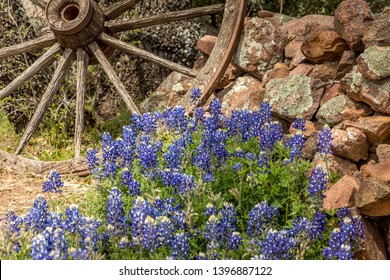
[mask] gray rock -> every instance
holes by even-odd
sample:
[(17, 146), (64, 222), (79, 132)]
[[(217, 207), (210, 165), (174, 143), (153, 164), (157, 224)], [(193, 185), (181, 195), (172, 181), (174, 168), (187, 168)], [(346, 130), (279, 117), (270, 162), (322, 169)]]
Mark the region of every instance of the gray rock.
[(375, 80), (375, 81), (384, 79), (390, 76), (390, 46), (383, 47), (375, 46), (371, 46), (364, 51), (357, 59), (357, 70), (370, 80)]

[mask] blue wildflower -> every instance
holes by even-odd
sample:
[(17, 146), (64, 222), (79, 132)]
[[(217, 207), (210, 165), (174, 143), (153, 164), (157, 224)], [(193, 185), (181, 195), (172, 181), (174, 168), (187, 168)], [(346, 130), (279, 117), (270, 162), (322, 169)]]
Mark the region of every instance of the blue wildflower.
[(228, 250), (238, 250), (241, 245), (243, 244), (242, 239), (242, 238), (239, 232), (233, 232), (229, 238), (228, 241)]
[(327, 176), (326, 172), (321, 168), (323, 167), (315, 167), (315, 168), (310, 177), (308, 189), (309, 194), (312, 199), (314, 204), (318, 207), (321, 208), (323, 203), (323, 199), (325, 198), (324, 191), (326, 190), (327, 180)]
[(117, 187), (113, 187), (108, 198), (106, 208), (107, 212), (106, 221), (107, 226), (111, 225), (113, 230), (110, 234), (118, 235), (126, 233), (127, 225), (124, 208), (124, 204), (122, 200), (122, 193)]
[(328, 154), (332, 154), (332, 150), (333, 146), (332, 144), (333, 138), (332, 136), (330, 127), (327, 125), (325, 125), (322, 129), (318, 136), (318, 151), (319, 153)]
[(190, 249), (190, 245), (188, 237), (186, 233), (179, 232), (181, 233), (176, 233), (173, 237), (172, 242), (171, 240), (172, 253), (171, 255), (174, 260), (187, 260), (189, 257)]
[(28, 229), (31, 229), (36, 232), (42, 232), (49, 224), (50, 223), (49, 218), (48, 205), (46, 200), (44, 196), (40, 194), (41, 195), (37, 195), (36, 199), (34, 200), (33, 207), (29, 209), (29, 211), (26, 216), (25, 218), (26, 224)]
[(276, 219), (278, 215), (278, 209), (274, 206), (269, 206), (266, 202), (262, 202), (256, 205), (249, 213), (247, 230), (247, 234), (252, 237), (261, 237), (266, 230), (271, 227), (273, 223)]
[(64, 184), (61, 180), (61, 176), (59, 172), (56, 170), (51, 170), (50, 173), (49, 178), (43, 183), (42, 187), (42, 191), (43, 193), (47, 192), (51, 192), (60, 193), (62, 192), (61, 188), (65, 185)]
[(99, 160), (97, 156), (98, 149), (94, 149), (90, 148), (86, 151), (86, 155), (85, 156), (87, 160), (88, 169), (91, 170), (95, 170), (99, 165)]
[(201, 90), (198, 88), (193, 88), (191, 89), (191, 93), (190, 97), (191, 103), (197, 104), (202, 94)]
[(291, 259), (294, 255), (294, 249), (295, 251), (298, 244), (297, 240), (289, 236), (288, 232), (284, 230), (280, 231), (270, 230), (267, 235), (266, 239), (259, 243), (259, 247), (260, 259), (269, 260), (286, 260)]
[(139, 196), (141, 195), (141, 191), (140, 187), (141, 187), (140, 183), (135, 180), (129, 170), (125, 168), (122, 174), (122, 185), (128, 188), (130, 196)]

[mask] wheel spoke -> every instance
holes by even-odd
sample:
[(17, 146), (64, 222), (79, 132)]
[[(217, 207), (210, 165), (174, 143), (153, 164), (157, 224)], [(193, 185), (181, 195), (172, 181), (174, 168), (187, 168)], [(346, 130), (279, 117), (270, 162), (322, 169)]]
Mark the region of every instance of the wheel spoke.
[(83, 130), (84, 128), (84, 115), (85, 95), (87, 84), (87, 77), (89, 57), (87, 53), (83, 49), (79, 48), (77, 51), (77, 80), (76, 103), (76, 110), (75, 133), (75, 156), (76, 158), (80, 157)]
[(104, 11), (105, 16), (111, 20), (118, 18), (121, 15), (125, 12), (129, 10), (135, 6), (141, 0), (122, 0), (112, 5)]
[(55, 55), (60, 53), (62, 50), (61, 46), (57, 43), (51, 47), (48, 51), (37, 60), (27, 69), (23, 73), (4, 88), (0, 92), (0, 99), (8, 96), (21, 85), (48, 66), (53, 63), (56, 59)]
[(29, 41), (21, 43), (17, 45), (10, 46), (2, 49), (0, 49), (0, 59), (21, 54), (24, 53), (52, 46), (56, 41), (54, 34), (50, 32), (50, 33)]
[(36, 129), (39, 123), (42, 119), (46, 110), (51, 102), (61, 83), (64, 79), (68, 71), (74, 57), (74, 51), (70, 49), (66, 49), (63, 54), (63, 55), (55, 72), (52, 79), (49, 84), (36, 110), (25, 131), (15, 153), (19, 154), (27, 143)]
[(147, 17), (116, 21), (108, 21), (105, 25), (110, 31), (114, 33), (151, 26), (172, 22), (178, 21), (191, 18), (223, 12), (225, 7), (225, 4), (217, 4), (215, 5), (209, 6), (190, 9), (161, 14)]
[(46, 9), (47, 3), (46, 1), (42, 0), (30, 0), (33, 4), (39, 7), (44, 10)]
[(127, 91), (125, 87), (117, 75), (97, 43), (96, 42), (92, 42), (88, 47), (96, 58), (111, 81), (120, 95), (122, 99), (125, 103), (128, 109), (134, 114), (140, 114), (138, 109), (132, 99), (130, 95)]
[(188, 76), (193, 77), (197, 77), (197, 72), (189, 68), (176, 63), (166, 59), (160, 57), (152, 53), (142, 49), (138, 48), (126, 43), (112, 37), (104, 33), (99, 36), (99, 40), (110, 46), (123, 51), (130, 54), (138, 56), (144, 59), (155, 63)]

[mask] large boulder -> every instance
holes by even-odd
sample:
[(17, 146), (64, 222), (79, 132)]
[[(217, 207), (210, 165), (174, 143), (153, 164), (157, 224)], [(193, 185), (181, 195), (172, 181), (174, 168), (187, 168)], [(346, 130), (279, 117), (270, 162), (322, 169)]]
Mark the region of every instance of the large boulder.
[(260, 79), (262, 79), (266, 71), (272, 69), (274, 64), (283, 60), (284, 39), (280, 30), (280, 26), (272, 23), (273, 22), (260, 18), (251, 18), (246, 21), (239, 45), (233, 60), (235, 64), (243, 70), (251, 74)]
[(352, 71), (353, 67), (356, 63), (355, 54), (355, 52), (351, 50), (346, 50), (343, 54), (339, 62), (336, 74), (336, 80), (340, 80), (347, 74)]
[(302, 44), (301, 48), (301, 52), (305, 55), (306, 59), (314, 63), (322, 63), (328, 61), (335, 61), (340, 59), (344, 52), (348, 47), (346, 43), (334, 30), (324, 29), (320, 29), (311, 33), (307, 36)]
[(346, 131), (337, 129), (332, 129), (332, 135), (333, 139), (332, 143), (333, 147), (332, 150), (335, 156), (339, 156), (343, 158), (349, 159), (355, 162), (359, 162), (361, 159), (366, 160), (368, 157), (368, 150), (369, 146), (365, 134), (361, 130), (354, 128), (347, 128)]
[(390, 116), (371, 116), (367, 117), (363, 117), (359, 119), (355, 122), (346, 121), (340, 124), (341, 129), (345, 130), (349, 127), (354, 127), (359, 129), (363, 131), (367, 137), (369, 144), (373, 146), (377, 146), (381, 144), (385, 144), (390, 143)]
[(368, 3), (363, 0), (345, 0), (339, 5), (335, 11), (334, 20), (334, 26), (336, 30), (340, 37), (342, 37), (353, 51), (364, 51), (364, 46), (362, 41), (363, 35), (367, 22), (373, 20), (373, 15), (369, 7)]
[(345, 175), (325, 192), (324, 204), (324, 208), (328, 210), (337, 209), (343, 207), (353, 207), (354, 205), (355, 195), (356, 191), (360, 188), (361, 183), (359, 179), (353, 176)]
[(365, 48), (376, 45), (379, 46), (390, 46), (390, 28), (389, 30), (390, 22), (390, 8), (389, 6), (384, 9), (382, 13), (375, 15), (375, 20), (369, 23), (364, 31), (363, 41)]
[(373, 46), (367, 48), (357, 59), (357, 70), (370, 80), (374, 80), (376, 81), (384, 79), (390, 76), (390, 45), (385, 47)]
[(381, 181), (387, 185), (390, 186), (390, 159), (389, 159), (379, 163), (363, 165), (361, 168), (362, 173), (367, 177), (371, 177)]
[(373, 110), (387, 114), (390, 114), (390, 77), (379, 81), (374, 82), (366, 77), (356, 69), (356, 65), (353, 71), (347, 74), (340, 82), (340, 89), (344, 91), (350, 97), (355, 100), (367, 103)]
[(378, 162), (382, 162), (388, 160), (390, 160), (390, 144), (381, 144), (377, 146), (376, 150), (376, 154), (378, 158)]
[(318, 109), (320, 100), (323, 94), (323, 89), (318, 80), (300, 75), (293, 75), (288, 77), (271, 80), (266, 86), (265, 98), (269, 101), (272, 106), (273, 113), (280, 117), (289, 121), (292, 121), (299, 115), (308, 120), (312, 118)]
[(316, 115), (317, 120), (325, 124), (332, 126), (336, 125), (346, 120), (355, 121), (362, 117), (367, 116), (372, 113), (371, 109), (366, 104), (352, 100), (352, 99), (345, 95), (338, 95), (325, 103), (321, 106)]

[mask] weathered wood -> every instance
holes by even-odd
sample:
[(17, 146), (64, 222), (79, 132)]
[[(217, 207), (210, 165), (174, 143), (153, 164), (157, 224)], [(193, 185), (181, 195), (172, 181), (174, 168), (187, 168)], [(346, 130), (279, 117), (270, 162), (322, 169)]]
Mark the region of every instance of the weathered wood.
[(130, 95), (127, 91), (125, 87), (117, 75), (97, 43), (95, 42), (94, 42), (89, 45), (89, 48), (93, 54), (99, 62), (106, 74), (113, 84), (120, 95), (122, 99), (125, 103), (128, 109), (134, 114), (140, 114), (140, 113), (137, 107), (133, 101)]
[(111, 21), (106, 22), (105, 25), (112, 33), (120, 32), (135, 29), (151, 26), (155, 25), (168, 23), (183, 20), (212, 14), (219, 13), (224, 11), (225, 5), (223, 4), (218, 4), (209, 6), (190, 9), (160, 14), (153, 16), (144, 17), (131, 19), (127, 20)]
[(160, 65), (172, 70), (176, 71), (188, 76), (192, 77), (196, 77), (198, 73), (194, 70), (158, 56), (152, 53), (142, 49), (136, 47), (121, 41), (110, 36), (104, 33), (99, 36), (99, 40), (110, 46), (123, 51), (129, 54), (135, 55), (144, 59)]
[(54, 74), (52, 79), (43, 95), (41, 100), (36, 110), (25, 131), (15, 153), (15, 154), (19, 154), (22, 150), (38, 126), (39, 122), (42, 120), (43, 116), (54, 96), (68, 72), (73, 59), (74, 59), (74, 50), (70, 49), (65, 49), (64, 53), (60, 60), (59, 64)]
[(5, 170), (8, 172), (16, 174), (23, 174), (32, 173), (42, 175), (49, 175), (51, 170), (56, 170), (60, 172), (62, 176), (69, 175), (73, 175), (83, 177), (90, 175), (87, 165), (87, 160), (83, 157), (76, 158), (71, 160), (59, 161), (52, 161), (48, 162), (28, 159), (23, 157), (11, 154), (5, 152), (0, 150), (0, 170)]
[(81, 146), (82, 142), (82, 137), (84, 126), (84, 115), (85, 95), (87, 84), (87, 77), (89, 56), (83, 49), (79, 48), (77, 51), (77, 79), (76, 102), (76, 109), (75, 132), (75, 156), (76, 158), (80, 157)]
[[(216, 44), (206, 64), (199, 73), (192, 86), (198, 88), (203, 92), (198, 105), (202, 105), (206, 102), (218, 85), (226, 70), (238, 46), (240, 40), (241, 32), (246, 14), (247, 0), (227, 0), (223, 20)], [(185, 107), (188, 113), (191, 113), (196, 106), (190, 102), (191, 89), (189, 90), (178, 104)]]
[(129, 10), (135, 6), (141, 0), (122, 0), (112, 5), (104, 11), (105, 16), (109, 19), (112, 20), (117, 18), (125, 12)]
[(46, 1), (42, 0), (30, 0), (33, 4), (39, 7), (44, 10), (46, 9), (47, 3)]
[(51, 64), (56, 60), (56, 55), (62, 51), (61, 45), (57, 43), (51, 47), (48, 51), (37, 60), (27, 69), (23, 73), (4, 88), (0, 92), (0, 99), (8, 96), (15, 90), (25, 82), (30, 79), (39, 72)]
[(10, 46), (2, 49), (0, 49), (0, 59), (17, 55), (32, 51), (38, 50), (44, 48), (52, 46), (56, 41), (55, 35), (51, 32), (42, 36), (26, 42), (21, 43), (17, 45)]

